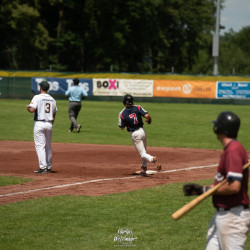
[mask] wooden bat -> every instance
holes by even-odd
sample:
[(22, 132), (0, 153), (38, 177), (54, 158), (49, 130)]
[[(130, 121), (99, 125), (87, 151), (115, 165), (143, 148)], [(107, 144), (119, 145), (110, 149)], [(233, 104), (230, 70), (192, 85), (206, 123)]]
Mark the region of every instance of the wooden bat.
[[(177, 220), (179, 219), (194, 208), (195, 207), (201, 202), (216, 191), (216, 190), (227, 182), (227, 179), (224, 179), (223, 181), (219, 183), (215, 186), (199, 196), (188, 203), (182, 207), (174, 213), (173, 213), (171, 217), (175, 220)], [(243, 166), (243, 170), (247, 169), (250, 166), (250, 162), (249, 162)]]

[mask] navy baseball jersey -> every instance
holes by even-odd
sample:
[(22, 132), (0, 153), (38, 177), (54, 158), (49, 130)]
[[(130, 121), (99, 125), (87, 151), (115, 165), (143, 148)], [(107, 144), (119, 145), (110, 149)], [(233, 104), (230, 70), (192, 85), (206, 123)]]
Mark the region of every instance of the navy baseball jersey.
[(127, 107), (122, 110), (119, 115), (118, 123), (119, 127), (123, 127), (123, 128), (127, 127), (127, 131), (130, 132), (132, 132), (141, 128), (143, 127), (142, 115), (144, 117), (148, 112), (145, 110), (140, 106), (134, 105), (134, 106), (127, 108)]

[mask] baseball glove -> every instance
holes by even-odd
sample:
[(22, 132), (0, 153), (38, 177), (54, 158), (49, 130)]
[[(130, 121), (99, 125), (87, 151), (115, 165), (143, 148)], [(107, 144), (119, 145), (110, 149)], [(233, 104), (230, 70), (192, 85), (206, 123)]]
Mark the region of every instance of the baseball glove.
[(186, 196), (195, 195), (201, 195), (203, 192), (203, 186), (202, 186), (198, 184), (192, 183), (188, 183), (190, 184), (185, 184), (183, 187), (183, 191)]
[(148, 115), (145, 120), (146, 123), (151, 124), (152, 120), (151, 116)]

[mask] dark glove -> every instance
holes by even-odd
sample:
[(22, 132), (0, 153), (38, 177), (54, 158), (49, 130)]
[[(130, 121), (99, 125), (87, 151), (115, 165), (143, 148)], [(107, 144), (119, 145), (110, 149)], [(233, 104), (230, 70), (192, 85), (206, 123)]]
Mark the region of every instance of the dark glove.
[(145, 120), (146, 123), (151, 124), (152, 120), (151, 116), (148, 115), (146, 119)]
[(192, 183), (188, 183), (190, 184), (185, 184), (183, 187), (183, 191), (186, 196), (195, 195), (200, 195), (204, 192), (203, 188), (204, 187), (198, 184)]

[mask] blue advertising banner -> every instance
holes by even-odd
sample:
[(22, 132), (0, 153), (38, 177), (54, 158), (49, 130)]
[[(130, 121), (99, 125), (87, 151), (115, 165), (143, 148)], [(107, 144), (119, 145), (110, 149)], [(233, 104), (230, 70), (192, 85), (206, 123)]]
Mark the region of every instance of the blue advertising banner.
[[(35, 93), (40, 93), (40, 88), (39, 83), (40, 83), (45, 80), (50, 84), (49, 94), (65, 94), (66, 90), (70, 87), (73, 86), (73, 78), (56, 78), (48, 77), (40, 78), (42, 77), (38, 77), (36, 78), (32, 78), (31, 80), (31, 84), (32, 92)], [(93, 83), (92, 79), (83, 79), (79, 78), (79, 86), (83, 87), (86, 91), (87, 91), (88, 95), (93, 95)]]
[(236, 98), (243, 99), (250, 98), (250, 82), (217, 82), (217, 98)]

